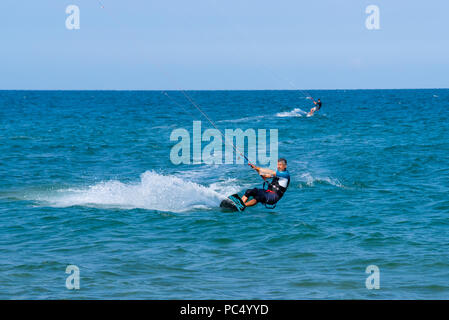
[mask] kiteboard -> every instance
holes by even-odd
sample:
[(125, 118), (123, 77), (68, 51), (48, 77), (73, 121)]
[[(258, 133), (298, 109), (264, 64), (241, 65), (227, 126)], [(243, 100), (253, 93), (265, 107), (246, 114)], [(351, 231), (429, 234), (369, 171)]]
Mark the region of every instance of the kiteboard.
[(246, 207), (243, 201), (238, 194), (234, 194), (225, 199), (220, 203), (220, 207), (231, 211), (236, 211), (243, 212), (246, 208)]

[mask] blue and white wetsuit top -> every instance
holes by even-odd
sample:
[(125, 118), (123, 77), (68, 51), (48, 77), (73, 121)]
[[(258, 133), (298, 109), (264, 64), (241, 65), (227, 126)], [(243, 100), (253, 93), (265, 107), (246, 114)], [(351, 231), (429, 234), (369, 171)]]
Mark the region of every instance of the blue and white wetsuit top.
[(278, 200), (281, 198), (287, 189), (290, 181), (290, 176), (287, 170), (283, 171), (276, 170), (276, 176), (274, 177), (269, 185), (267, 190), (272, 192), (276, 194), (279, 198)]

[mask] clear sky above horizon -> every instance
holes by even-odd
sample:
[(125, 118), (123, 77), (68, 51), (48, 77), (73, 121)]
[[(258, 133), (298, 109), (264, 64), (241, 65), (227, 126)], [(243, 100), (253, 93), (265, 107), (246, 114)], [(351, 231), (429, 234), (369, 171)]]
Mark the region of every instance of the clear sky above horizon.
[[(0, 89), (116, 90), (203, 89), (291, 89), (295, 87), (309, 89), (444, 88), (449, 88), (449, 2), (445, 0), (418, 1), (414, 0), (346, 0), (342, 1), (328, 0), (307, 1), (283, 0), (278, 1), (254, 0), (243, 1), (231, 0), (158, 1), (130, 0), (126, 1), (110, 0), (53, 0), (33, 1), (1, 0), (0, 5), (0, 27), (1, 39), (0, 62)], [(377, 5), (380, 9), (380, 30), (368, 30), (365, 26), (366, 15), (365, 10), (368, 5)], [(73, 4), (80, 8), (80, 30), (66, 29), (66, 7)]]

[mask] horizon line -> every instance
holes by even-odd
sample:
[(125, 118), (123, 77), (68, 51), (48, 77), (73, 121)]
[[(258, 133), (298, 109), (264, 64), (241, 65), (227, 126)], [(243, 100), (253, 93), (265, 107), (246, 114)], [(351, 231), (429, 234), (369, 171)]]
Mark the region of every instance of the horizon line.
[(341, 91), (374, 90), (448, 90), (449, 87), (435, 87), (431, 88), (345, 88), (323, 89), (307, 89), (303, 88), (293, 89), (290, 88), (286, 89), (0, 89), (0, 93), (2, 91), (296, 91), (300, 90), (317, 91)]

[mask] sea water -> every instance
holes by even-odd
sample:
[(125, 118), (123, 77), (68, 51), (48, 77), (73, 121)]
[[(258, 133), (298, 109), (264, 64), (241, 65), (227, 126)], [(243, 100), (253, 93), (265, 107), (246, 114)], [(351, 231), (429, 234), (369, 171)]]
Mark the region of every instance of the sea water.
[[(305, 116), (313, 105), (300, 91), (192, 91), (186, 92), (220, 129), (278, 129), (278, 155), (287, 159), (291, 180), (289, 188), (274, 210), (270, 210), (261, 205), (249, 208), (243, 214), (220, 211), (218, 203), (228, 195), (261, 185), (262, 181), (249, 166), (238, 164), (172, 164), (169, 153), (176, 142), (170, 140), (171, 133), (180, 127), (191, 131), (193, 121), (202, 121), (203, 130), (213, 127), (181, 92), (167, 92), (171, 99), (160, 91), (0, 91), (0, 299), (31, 299), (449, 299), (449, 90), (430, 90), (354, 90), (310, 91), (313, 96), (323, 101), (323, 108), (312, 117)], [(76, 266), (79, 271), (79, 289), (68, 290), (66, 266)], [(367, 266), (378, 266), (378, 289), (367, 289)]]

